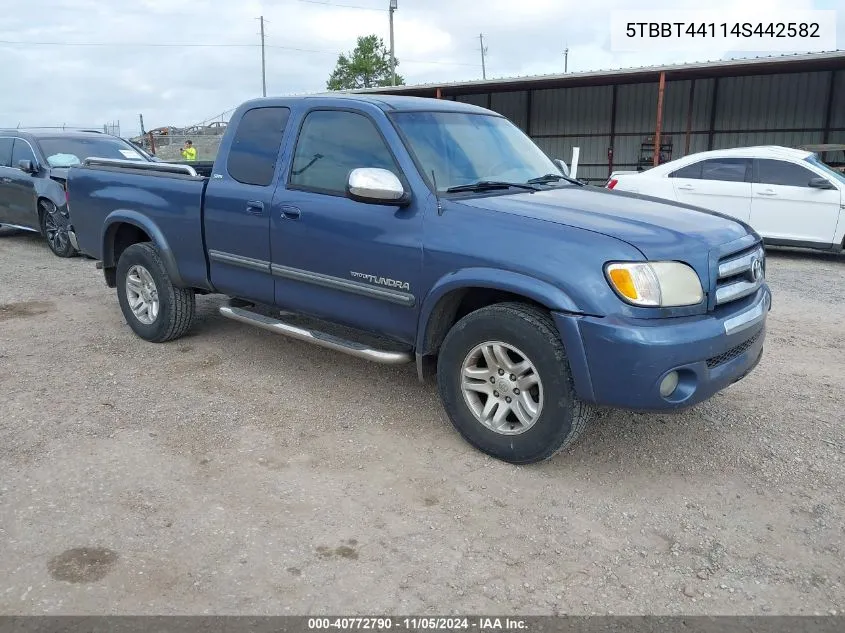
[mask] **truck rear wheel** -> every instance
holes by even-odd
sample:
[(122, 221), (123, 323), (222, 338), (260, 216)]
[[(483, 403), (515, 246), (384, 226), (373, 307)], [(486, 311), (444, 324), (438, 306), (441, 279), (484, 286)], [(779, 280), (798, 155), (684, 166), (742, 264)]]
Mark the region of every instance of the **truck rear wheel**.
[(122, 312), (132, 330), (142, 339), (157, 343), (169, 341), (183, 336), (191, 326), (195, 312), (195, 292), (191, 289), (176, 288), (172, 283), (163, 262), (154, 246), (149, 243), (138, 243), (127, 247), (120, 256), (116, 273), (118, 298)]
[(519, 464), (538, 462), (551, 457), (577, 440), (591, 417), (592, 408), (577, 398), (566, 354), (556, 327), (547, 314), (533, 307), (516, 303), (490, 305), (471, 313), (457, 322), (446, 336), (438, 358), (438, 389), (445, 409), (453, 425), (469, 443), (485, 453), (507, 462)]

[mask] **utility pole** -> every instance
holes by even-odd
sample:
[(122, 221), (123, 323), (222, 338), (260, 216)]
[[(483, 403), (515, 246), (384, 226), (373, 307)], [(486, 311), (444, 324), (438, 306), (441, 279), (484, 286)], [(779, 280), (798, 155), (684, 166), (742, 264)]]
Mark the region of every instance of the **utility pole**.
[(568, 71), (568, 54), (569, 50), (567, 46), (564, 52), (565, 60), (565, 64), (564, 73), (566, 74)]
[(262, 93), (265, 98), (267, 96), (266, 87), (266, 75), (265, 52), (265, 39), (264, 20), (263, 16), (259, 16), (260, 24), (261, 48), (262, 74)]
[(481, 57), (482, 67), (483, 79), (486, 79), (486, 70), (485, 57), (487, 50), (484, 44), (483, 38), (483, 34), (479, 34), (479, 37), (481, 49)]
[(389, 19), (390, 41), (390, 59), (391, 67), (392, 85), (396, 86), (396, 72), (394, 32), (394, 13), (398, 7), (398, 0), (389, 0)]
[(144, 123), (143, 116), (142, 114), (139, 114), (140, 124), (141, 135), (142, 137), (145, 133)]

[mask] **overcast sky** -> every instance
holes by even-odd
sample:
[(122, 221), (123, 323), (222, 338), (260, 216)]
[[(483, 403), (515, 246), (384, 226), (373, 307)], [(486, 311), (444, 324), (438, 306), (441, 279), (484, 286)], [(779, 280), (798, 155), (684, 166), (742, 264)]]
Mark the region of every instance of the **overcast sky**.
[[(357, 36), (375, 33), (389, 41), (387, 0), (0, 0), (0, 126), (98, 126), (119, 120), (124, 137), (139, 133), (138, 113), (143, 113), (147, 129), (167, 124), (185, 126), (205, 121), (261, 93), (261, 75), (258, 15), (267, 18), (267, 86), (270, 96), (322, 91), (340, 52), (352, 50)], [(699, 50), (617, 54), (611, 51), (609, 30), (611, 11), (647, 8), (701, 9), (701, 0), (462, 0), (400, 0), (395, 17), (396, 55), (407, 84), (482, 78), (478, 34), (485, 34), (488, 78), (564, 71), (564, 48), (569, 47), (569, 72), (754, 55), (705, 47)], [(768, 19), (779, 8), (838, 9), (837, 46), (845, 49), (845, 0), (765, 0), (757, 19)], [(710, 0), (705, 7), (729, 21), (739, 0)]]

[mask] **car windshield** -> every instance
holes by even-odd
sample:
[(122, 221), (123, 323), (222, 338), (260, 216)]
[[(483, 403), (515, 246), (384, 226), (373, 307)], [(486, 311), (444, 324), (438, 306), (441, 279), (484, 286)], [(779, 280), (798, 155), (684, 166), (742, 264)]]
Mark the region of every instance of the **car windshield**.
[(409, 149), (418, 162), (427, 179), (431, 180), (433, 172), (438, 192), (444, 192), (453, 187), (485, 181), (520, 183), (549, 174), (559, 175), (560, 171), (529, 137), (507, 119), (494, 115), (454, 112), (400, 112), (392, 114), (395, 124), (407, 140)]
[(807, 162), (825, 171), (830, 176), (836, 179), (841, 183), (845, 183), (845, 174), (834, 169), (820, 160), (817, 154), (813, 154), (806, 159)]
[(121, 139), (104, 135), (102, 138), (84, 137), (57, 137), (39, 138), (38, 143), (50, 167), (68, 167), (82, 163), (86, 158), (95, 157), (150, 162), (145, 157), (129, 144)]

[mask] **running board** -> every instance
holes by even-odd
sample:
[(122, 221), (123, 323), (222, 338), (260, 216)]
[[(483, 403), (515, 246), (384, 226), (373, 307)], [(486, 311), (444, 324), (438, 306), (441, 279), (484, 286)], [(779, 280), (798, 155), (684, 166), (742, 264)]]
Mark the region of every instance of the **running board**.
[(400, 364), (412, 362), (413, 358), (410, 352), (400, 351), (389, 351), (374, 349), (356, 341), (347, 340), (315, 330), (298, 327), (277, 319), (239, 307), (230, 305), (224, 305), (219, 308), (220, 314), (228, 318), (255, 326), (269, 331), (357, 357), (383, 364)]

